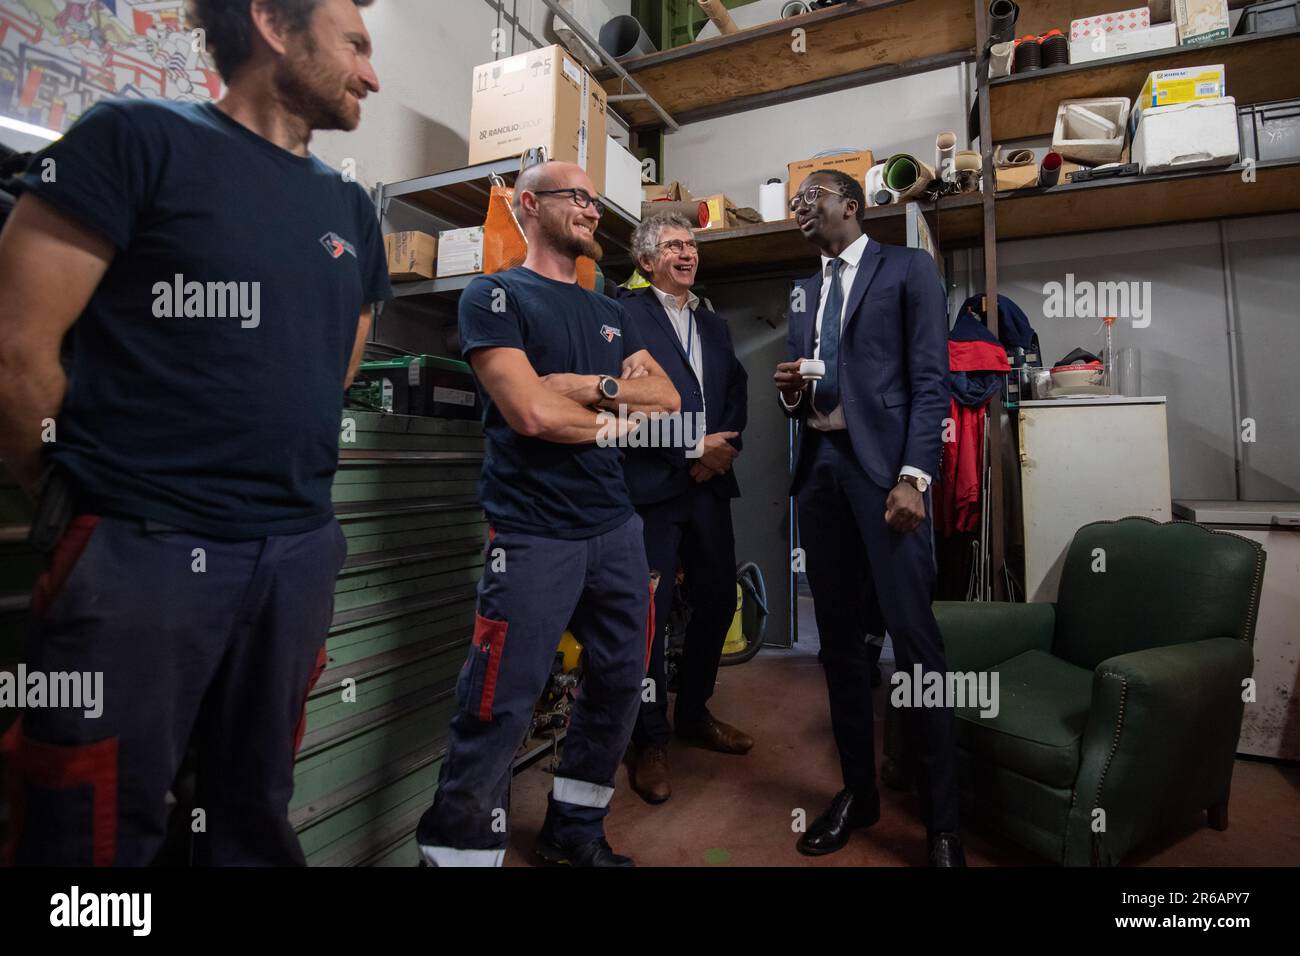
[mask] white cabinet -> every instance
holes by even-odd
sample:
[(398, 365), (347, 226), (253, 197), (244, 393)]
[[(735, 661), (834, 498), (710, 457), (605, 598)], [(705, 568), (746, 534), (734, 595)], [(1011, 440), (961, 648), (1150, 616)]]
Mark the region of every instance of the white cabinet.
[(1019, 407), (1019, 438), (1027, 602), (1055, 602), (1066, 551), (1078, 529), (1089, 522), (1141, 515), (1163, 522), (1172, 518), (1165, 397), (1132, 398), (1109, 396), (1022, 402)]
[(1230, 531), (1260, 543), (1266, 551), (1265, 571), (1254, 642), (1255, 700), (1246, 702), (1238, 748), (1239, 753), (1290, 760), (1300, 760), (1300, 502), (1256, 502), (1181, 500), (1174, 502), (1175, 516), (1221, 530)]

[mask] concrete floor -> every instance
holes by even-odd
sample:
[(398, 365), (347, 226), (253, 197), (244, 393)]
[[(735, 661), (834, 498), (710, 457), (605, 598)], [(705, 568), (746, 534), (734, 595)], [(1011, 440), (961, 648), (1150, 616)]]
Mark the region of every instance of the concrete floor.
[[(606, 829), (611, 846), (645, 866), (912, 866), (925, 864), (926, 844), (914, 796), (882, 788), (882, 818), (873, 828), (855, 833), (845, 850), (813, 860), (795, 851), (794, 814), (802, 809), (811, 823), (841, 786), (824, 685), (814, 641), (801, 641), (795, 650), (765, 650), (748, 663), (721, 669), (711, 711), (755, 736), (756, 748), (746, 756), (728, 756), (674, 743), (670, 755), (674, 795), (659, 807), (646, 804), (629, 788), (625, 769), (620, 769)], [(1234, 774), (1229, 829), (1221, 833), (1195, 823), (1135, 853), (1126, 865), (1159, 866), (1300, 866), (1300, 766), (1239, 759)], [(541, 824), (552, 777), (548, 755), (517, 775), (512, 794), (512, 841), (506, 865), (533, 865), (533, 841)], [(996, 834), (967, 825), (963, 833), (968, 863), (973, 866), (1043, 865), (1043, 861)], [(881, 715), (884, 697), (876, 690), (876, 714)], [(879, 756), (881, 720), (876, 723)]]

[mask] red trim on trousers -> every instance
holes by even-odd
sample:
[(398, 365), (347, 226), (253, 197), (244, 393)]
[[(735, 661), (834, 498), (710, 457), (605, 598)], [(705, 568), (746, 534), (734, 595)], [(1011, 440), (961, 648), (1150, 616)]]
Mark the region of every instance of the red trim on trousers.
[(326, 648), (323, 644), (319, 651), (313, 670), (303, 694), (303, 701), (299, 720), (295, 731), (293, 752), (296, 756), (305, 733), (307, 718), (307, 700), (312, 690), (317, 683), (328, 663)]
[(88, 543), (99, 520), (96, 515), (80, 515), (73, 518), (64, 532), (54, 550), (49, 568), (40, 575), (34, 588), (31, 604), (33, 617), (38, 619), (44, 616), (59, 594)]
[(12, 831), (5, 862), (12, 862), (21, 835), (26, 803), (28, 785), (49, 789), (69, 789), (89, 785), (92, 789), (92, 866), (113, 866), (117, 854), (118, 790), (118, 741), (116, 737), (82, 745), (59, 745), (35, 741), (21, 733), (21, 719), (5, 735), (3, 749), (14, 755), (14, 785), (11, 805)]
[[(648, 674), (650, 664), (653, 644), (655, 636), (655, 585), (653, 581), (649, 584), (649, 601), (646, 638), (645, 669)], [(664, 583), (661, 579), (660, 586)]]
[(473, 643), (480, 653), (486, 648), (488, 655), (488, 661), (478, 708), (478, 716), (481, 721), (490, 721), (492, 717), (492, 708), (498, 681), (501, 660), (509, 622), (488, 619), (476, 613)]

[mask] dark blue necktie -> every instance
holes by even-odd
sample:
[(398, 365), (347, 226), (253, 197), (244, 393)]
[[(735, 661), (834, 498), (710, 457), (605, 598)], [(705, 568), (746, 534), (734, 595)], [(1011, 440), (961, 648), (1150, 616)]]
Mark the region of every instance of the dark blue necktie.
[(837, 257), (831, 261), (831, 279), (822, 316), (820, 335), (820, 359), (825, 364), (825, 375), (815, 386), (814, 409), (824, 415), (829, 415), (840, 402), (838, 383), (838, 354), (841, 330), (841, 315), (844, 305), (840, 277), (840, 270), (845, 261)]

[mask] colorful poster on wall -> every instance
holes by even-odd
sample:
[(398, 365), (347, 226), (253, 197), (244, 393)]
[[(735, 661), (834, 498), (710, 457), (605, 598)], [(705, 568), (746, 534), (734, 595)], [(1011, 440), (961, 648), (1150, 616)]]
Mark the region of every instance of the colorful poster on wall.
[(160, 98), (195, 101), (216, 100), (221, 96), (221, 82), (196, 33), (187, 27), (183, 0), (0, 0), (0, 114), (61, 133), (98, 100), (117, 97)]

